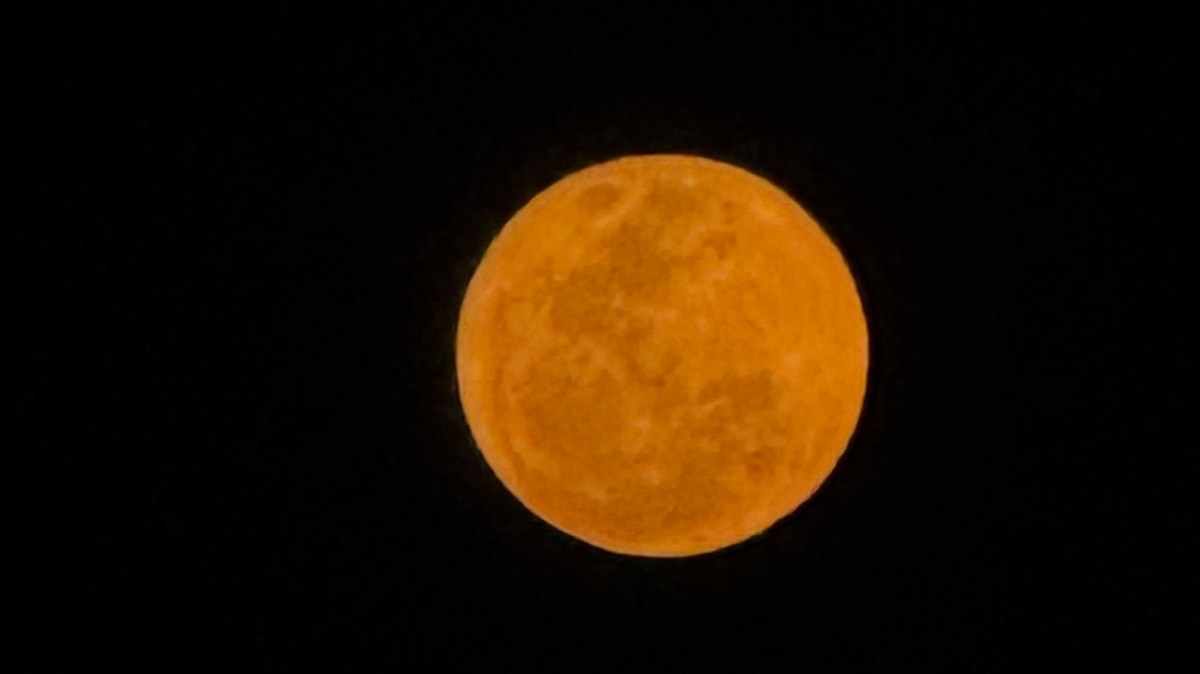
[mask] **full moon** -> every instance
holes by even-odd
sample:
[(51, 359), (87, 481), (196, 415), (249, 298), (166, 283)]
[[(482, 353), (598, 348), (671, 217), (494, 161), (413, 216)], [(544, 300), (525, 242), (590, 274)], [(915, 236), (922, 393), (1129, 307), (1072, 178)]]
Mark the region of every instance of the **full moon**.
[(469, 283), (459, 317), (456, 345), (459, 394), (470, 430), (488, 465), (523, 506), (559, 530), (610, 552), (653, 557), (679, 557), (714, 551), (759, 534), (804, 503), (827, 478), (848, 445), (863, 406), (868, 366), (868, 329), (853, 276), (833, 241), (799, 204), (770, 182), (736, 166), (693, 155), (628, 156), (582, 169), (549, 186), (515, 214), (492, 241)]

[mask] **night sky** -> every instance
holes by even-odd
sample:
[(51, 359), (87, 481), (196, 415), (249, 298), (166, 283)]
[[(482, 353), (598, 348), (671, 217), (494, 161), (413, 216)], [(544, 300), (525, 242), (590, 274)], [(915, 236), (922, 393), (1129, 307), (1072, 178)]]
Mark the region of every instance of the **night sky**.
[[(38, 125), (17, 127), (36, 151), (16, 190), (41, 204), (18, 238), (38, 251), (17, 323), (36, 332), (17, 352), (21, 394), (18, 444), (46, 465), (19, 477), (17, 557), (31, 560), (12, 593), (24, 650), (16, 671), (40, 671), (53, 661), (156, 663), (169, 672), (204, 662), (286, 669), (315, 664), (474, 671), (861, 671), (1009, 671), (1034, 665), (1133, 662), (1156, 672), (1177, 661), (1198, 618), (1179, 544), (1195, 537), (1184, 495), (1191, 435), (1171, 428), (1187, 413), (1156, 379), (1184, 380), (1184, 332), (1168, 324), (1188, 305), (1164, 272), (1183, 269), (1174, 223), (1187, 217), (1191, 194), (1173, 183), (1164, 156), (1176, 153), (1182, 41), (1169, 34), (1170, 17), (1081, 15), (785, 11), (687, 5), (666, 12), (607, 4), (602, 14), (571, 5), (553, 11), (413, 8), (359, 17), (288, 9), (264, 16), (100, 12), (61, 18), (28, 53)], [(524, 510), (491, 473), (473, 444), (454, 389), (454, 327), (465, 286), (492, 235), (534, 194), (569, 172), (616, 156), (657, 152), (698, 154), (743, 166), (790, 192), (838, 242), (858, 281), (870, 327), (871, 363), (866, 407), (845, 457), (816, 496), (761, 537), (714, 554), (671, 561), (617, 556), (567, 537)]]

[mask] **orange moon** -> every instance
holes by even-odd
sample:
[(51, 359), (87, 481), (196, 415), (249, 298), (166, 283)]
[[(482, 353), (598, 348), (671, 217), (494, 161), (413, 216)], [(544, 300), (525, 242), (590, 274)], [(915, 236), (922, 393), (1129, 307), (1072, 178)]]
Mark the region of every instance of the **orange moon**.
[(515, 214), (492, 241), (469, 284), (459, 316), (456, 344), (459, 394), (471, 432), (488, 465), (518, 500), (543, 520), (578, 539), (618, 554), (677, 558), (717, 550), (759, 534), (803, 503), (826, 479), (847, 447), (863, 406), (868, 366), (868, 330), (854, 279), (838, 248), (800, 205), (772, 183), (738, 167), (693, 155), (629, 156), (585, 168), (549, 186)]

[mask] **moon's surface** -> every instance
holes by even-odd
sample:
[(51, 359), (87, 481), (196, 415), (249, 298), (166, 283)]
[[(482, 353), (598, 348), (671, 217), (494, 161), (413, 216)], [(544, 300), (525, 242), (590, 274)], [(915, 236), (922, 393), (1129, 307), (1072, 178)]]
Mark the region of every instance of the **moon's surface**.
[(512, 217), (488, 248), (469, 285), (460, 313), (456, 345), (459, 390), (467, 421), (483, 456), (505, 486), (532, 512), (564, 532), (609, 551), (642, 556), (686, 556), (720, 549), (758, 534), (802, 504), (830, 474), (854, 431), (864, 398), (868, 363), (868, 330), (854, 280), (839, 250), (811, 217), (784, 192), (767, 181), (735, 166), (692, 155), (628, 156), (580, 170), (549, 186)]

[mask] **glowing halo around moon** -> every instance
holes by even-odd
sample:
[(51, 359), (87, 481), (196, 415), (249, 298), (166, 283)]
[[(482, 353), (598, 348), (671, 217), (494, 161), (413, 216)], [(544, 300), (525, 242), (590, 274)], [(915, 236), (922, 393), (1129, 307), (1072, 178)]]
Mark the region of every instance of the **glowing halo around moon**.
[(662, 557), (694, 555), (726, 547), (760, 533), (803, 503), (826, 479), (847, 447), (862, 408), (868, 368), (868, 330), (854, 280), (838, 248), (799, 204), (770, 182), (732, 165), (694, 156), (650, 155), (621, 158), (580, 170), (547, 187), (511, 218), (490, 245), (469, 284), (459, 318), (456, 347), (459, 393), (468, 424), (486, 461), (506, 487), (532, 512), (558, 529), (600, 548), (623, 554)]

